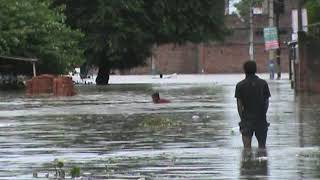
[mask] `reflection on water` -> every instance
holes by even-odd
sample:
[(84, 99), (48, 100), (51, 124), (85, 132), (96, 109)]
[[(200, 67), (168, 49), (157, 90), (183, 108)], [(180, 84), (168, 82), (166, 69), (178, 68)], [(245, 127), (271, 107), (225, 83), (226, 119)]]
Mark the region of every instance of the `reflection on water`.
[[(319, 133), (320, 97), (313, 95), (302, 95), (295, 97), (287, 80), (269, 82), (272, 95), (268, 119), (271, 123), (268, 135), (267, 150), (262, 152), (255, 149), (249, 152), (243, 151), (241, 139), (238, 132), (232, 133), (239, 120), (234, 97), (234, 85), (243, 77), (235, 75), (201, 76), (178, 76), (176, 84), (172, 79), (167, 82), (158, 82), (154, 84), (145, 84), (111, 85), (106, 87), (86, 86), (78, 87), (79, 95), (72, 97), (26, 97), (23, 92), (0, 92), (0, 179), (32, 179), (33, 172), (39, 172), (39, 177), (44, 177), (46, 173), (54, 171), (52, 164), (55, 157), (64, 161), (68, 177), (71, 167), (76, 166), (81, 167), (82, 174), (108, 179), (246, 179), (315, 179), (320, 178), (320, 138)], [(159, 91), (162, 97), (172, 100), (170, 104), (152, 104), (150, 94), (154, 91)], [(258, 146), (255, 138), (252, 146)], [(139, 78), (141, 82), (147, 77)]]
[(260, 149), (254, 150), (243, 149), (242, 156), (240, 168), (240, 178), (251, 179), (267, 179), (268, 177), (268, 159), (267, 150)]

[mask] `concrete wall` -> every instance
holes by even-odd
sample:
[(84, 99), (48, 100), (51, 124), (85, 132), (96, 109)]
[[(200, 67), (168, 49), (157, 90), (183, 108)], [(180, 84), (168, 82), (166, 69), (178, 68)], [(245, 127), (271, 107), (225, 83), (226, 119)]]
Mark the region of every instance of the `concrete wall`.
[(320, 46), (320, 38), (318, 37), (313, 36), (310, 34), (308, 35), (302, 32), (303, 33), (299, 33), (299, 60), (295, 67), (295, 74), (296, 74), (295, 78), (296, 90), (299, 92), (305, 92), (320, 93), (320, 50), (319, 52)]

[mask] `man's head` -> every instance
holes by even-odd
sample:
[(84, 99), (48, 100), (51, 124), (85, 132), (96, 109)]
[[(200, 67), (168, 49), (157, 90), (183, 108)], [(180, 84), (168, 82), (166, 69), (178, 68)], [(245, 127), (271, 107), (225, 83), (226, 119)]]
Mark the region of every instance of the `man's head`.
[(257, 66), (255, 61), (248, 61), (244, 63), (243, 68), (246, 75), (253, 75), (255, 74), (257, 70)]
[(158, 103), (160, 99), (160, 96), (158, 92), (156, 92), (152, 94), (152, 99), (154, 103)]

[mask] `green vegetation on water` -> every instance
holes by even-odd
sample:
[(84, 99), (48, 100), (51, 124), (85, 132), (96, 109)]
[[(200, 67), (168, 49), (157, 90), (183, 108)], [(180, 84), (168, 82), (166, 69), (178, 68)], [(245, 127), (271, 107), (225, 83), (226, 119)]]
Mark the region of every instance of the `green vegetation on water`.
[(139, 123), (139, 127), (142, 128), (148, 128), (153, 130), (157, 130), (166, 129), (172, 127), (178, 126), (181, 125), (181, 122), (178, 122), (168, 118), (157, 117), (155, 116), (156, 117), (151, 117), (145, 118)]

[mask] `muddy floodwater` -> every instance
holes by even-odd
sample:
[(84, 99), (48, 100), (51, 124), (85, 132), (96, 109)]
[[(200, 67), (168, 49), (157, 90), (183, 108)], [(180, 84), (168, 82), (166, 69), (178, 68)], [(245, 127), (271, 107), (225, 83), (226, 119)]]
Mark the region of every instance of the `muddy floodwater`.
[[(111, 85), (104, 87), (88, 86), (90, 85), (77, 86), (78, 95), (71, 97), (26, 97), (22, 91), (12, 92), (0, 91), (0, 179), (45, 179), (54, 177), (54, 160), (58, 159), (64, 162), (64, 169), (66, 173), (66, 178), (70, 178), (70, 169), (75, 166), (80, 168), (83, 179), (192, 179), (196, 180), (213, 179), (320, 179), (320, 96), (314, 95), (297, 95), (291, 90), (289, 79), (268, 81), (272, 95), (268, 115), (268, 120), (271, 124), (269, 130), (266, 151), (260, 151), (256, 147), (250, 151), (243, 151), (241, 138), (237, 129), (238, 117), (234, 95), (235, 85), (244, 75), (176, 75), (161, 79), (150, 76), (111, 76)], [(155, 91), (159, 91), (161, 96), (173, 102), (169, 104), (152, 104), (150, 94)], [(253, 146), (257, 147), (257, 142), (254, 138)]]

